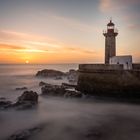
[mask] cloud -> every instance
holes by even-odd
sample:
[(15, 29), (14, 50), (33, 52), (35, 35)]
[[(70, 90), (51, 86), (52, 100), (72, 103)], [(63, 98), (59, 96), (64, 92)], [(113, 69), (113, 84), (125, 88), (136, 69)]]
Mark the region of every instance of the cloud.
[(64, 46), (64, 45), (58, 48), (47, 48), (49, 49), (44, 48), (46, 49), (42, 48), (42, 49), (37, 47), (35, 48), (36, 47), (33, 48), (29, 46), (20, 46), (9, 44), (0, 44), (0, 52), (3, 53), (31, 53), (29, 54), (34, 53), (44, 53), (48, 54), (50, 53), (57, 54), (61, 53), (59, 54), (63, 53), (67, 54), (67, 53), (71, 54), (75, 53), (73, 54), (86, 54), (91, 55), (92, 53), (92, 55), (96, 53), (92, 50), (86, 49), (81, 47), (75, 46), (73, 48), (72, 44), (71, 46)]
[[(52, 39), (52, 41), (49, 40), (49, 41), (44, 37), (36, 35), (34, 35), (23, 33), (7, 30), (3, 30), (1, 31), (0, 32), (0, 38), (1, 38), (0, 42), (1, 42), (0, 46), (0, 50), (3, 51), (8, 52), (12, 51), (17, 52), (34, 53), (61, 53), (59, 52), (68, 53), (79, 53), (88, 54), (92, 54), (95, 52), (91, 50), (88, 50), (84, 48), (71, 44), (68, 45), (62, 42), (58, 42)], [(64, 19), (59, 17), (62, 21), (62, 19), (67, 21), (67, 19)]]
[(109, 12), (115, 12), (117, 9), (117, 11), (126, 9), (130, 7), (131, 5), (131, 7), (136, 5), (140, 4), (140, 1), (138, 0), (115, 0), (117, 1), (113, 0), (100, 0), (99, 7), (100, 11), (104, 13)]
[(12, 45), (8, 44), (0, 44), (0, 50), (20, 50), (27, 49), (25, 47)]
[(128, 28), (132, 30), (135, 30), (140, 29), (140, 24), (136, 23), (131, 23), (127, 25), (127, 29)]
[(86, 54), (90, 54), (88, 55), (93, 54), (91, 55), (95, 54), (95, 51), (88, 49), (87, 49), (80, 47), (74, 46), (76, 47), (66, 47), (62, 48), (63, 53), (64, 52), (75, 53), (79, 54), (78, 53)]
[(52, 18), (58, 21), (63, 23), (64, 24), (73, 28), (79, 30), (83, 32), (94, 32), (98, 30), (93, 26), (88, 25), (80, 22), (80, 21), (65, 17), (53, 15), (51, 15)]
[[(46, 37), (36, 35), (30, 34), (19, 32), (14, 31), (10, 30), (1, 30), (0, 32), (0, 36), (7, 37), (10, 39), (16, 39), (14, 38), (19, 39), (25, 40), (23, 39), (30, 40), (44, 40)], [(49, 40), (49, 38), (47, 38), (47, 39)]]
[(100, 0), (99, 9), (103, 12), (107, 12), (111, 10), (112, 8), (112, 1), (110, 0)]
[(1, 30), (0, 33), (0, 43), (3, 44), (9, 44), (13, 46), (23, 46), (27, 48), (29, 48), (33, 50), (33, 49), (40, 50), (40, 49), (42, 50), (46, 50), (47, 47), (47, 51), (49, 48), (50, 50), (51, 51), (56, 48), (60, 48), (62, 43), (59, 42), (54, 39), (49, 38), (49, 37), (29, 34), (25, 33), (17, 32), (9, 30)]
[(21, 53), (25, 52), (38, 53), (43, 53), (48, 51), (46, 50), (36, 49), (32, 49), (22, 46), (17, 46), (9, 44), (0, 44), (0, 52), (7, 52), (5, 53), (12, 52), (23, 52)]

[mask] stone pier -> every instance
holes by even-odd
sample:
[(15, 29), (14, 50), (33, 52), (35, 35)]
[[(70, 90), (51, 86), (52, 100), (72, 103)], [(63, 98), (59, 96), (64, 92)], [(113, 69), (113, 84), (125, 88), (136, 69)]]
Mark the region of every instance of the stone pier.
[(126, 96), (131, 98), (134, 97), (140, 97), (140, 71), (139, 67), (140, 65), (135, 65), (136, 69), (130, 70), (125, 70), (123, 69), (123, 65), (118, 65), (100, 64), (80, 64), (79, 67), (79, 72), (78, 85), (77, 89), (86, 94), (89, 94), (101, 96), (109, 96), (122, 97), (126, 97)]

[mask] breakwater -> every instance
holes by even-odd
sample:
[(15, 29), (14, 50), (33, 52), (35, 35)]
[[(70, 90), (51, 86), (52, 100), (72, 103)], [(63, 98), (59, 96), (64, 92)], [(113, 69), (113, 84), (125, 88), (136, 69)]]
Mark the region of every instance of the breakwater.
[(100, 64), (80, 64), (79, 67), (79, 73), (78, 84), (77, 89), (84, 93), (96, 95), (101, 96), (108, 96), (119, 97), (136, 98), (140, 98), (140, 69), (138, 69), (139, 64), (138, 66), (137, 64), (137, 69), (129, 70), (125, 70), (123, 69), (123, 65), (118, 65)]

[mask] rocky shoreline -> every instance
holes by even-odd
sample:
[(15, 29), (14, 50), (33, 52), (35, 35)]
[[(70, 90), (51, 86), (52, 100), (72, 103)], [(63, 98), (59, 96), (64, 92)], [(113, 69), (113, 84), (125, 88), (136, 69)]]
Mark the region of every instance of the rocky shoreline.
[(26, 109), (30, 109), (36, 106), (38, 102), (38, 94), (36, 92), (30, 91), (24, 91), (26, 92), (22, 92), (24, 93), (16, 99), (18, 100), (14, 103), (8, 100), (5, 99), (7, 98), (1, 98), (0, 101), (0, 108), (1, 110), (10, 109), (22, 110)]
[[(37, 87), (41, 89), (41, 94), (38, 94), (38, 93), (31, 90), (26, 90), (28, 89), (27, 87), (23, 87), (17, 88), (14, 90), (21, 91), (23, 90), (23, 93), (18, 97), (16, 102), (12, 102), (3, 97), (0, 98), (0, 110), (7, 110), (11, 109), (18, 110), (23, 110), (36, 109), (38, 105), (39, 96), (43, 97), (47, 97), (49, 96), (53, 97), (70, 98), (81, 98), (85, 97), (89, 98), (93, 97), (90, 95), (92, 94), (86, 95), (77, 90), (77, 86), (75, 83), (76, 81), (77, 83), (77, 75), (76, 77), (73, 75), (77, 74), (77, 71), (73, 70), (71, 70), (67, 73), (59, 72), (61, 71), (49, 70), (44, 70), (42, 71), (37, 73), (36, 76), (42, 78)], [(30, 137), (34, 136), (34, 135), (42, 133), (43, 130), (45, 126), (45, 124), (43, 125), (39, 125), (31, 128), (16, 132), (10, 136), (9, 137), (7, 140), (26, 140), (30, 139)], [(88, 127), (89, 130), (84, 133), (84, 135), (80, 134), (83, 139), (91, 140), (94, 139), (96, 140), (103, 139), (106, 137), (111, 138), (109, 137), (113, 138), (111, 134), (107, 131), (99, 127), (98, 129), (96, 128)], [(69, 81), (70, 79), (69, 83), (63, 83), (59, 85), (52, 84), (42, 81), (44, 78), (45, 75), (45, 78), (52, 78), (56, 80), (63, 79), (63, 77), (66, 77)], [(128, 99), (125, 98), (125, 100), (120, 100), (118, 99), (122, 99), (121, 97), (116, 99), (118, 100), (117, 101), (128, 102), (129, 102)], [(106, 97), (104, 96), (94, 96), (94, 100), (96, 98), (100, 100), (102, 97)], [(113, 127), (115, 131), (117, 129), (118, 133), (119, 132), (119, 128), (117, 128), (114, 125)], [(111, 131), (112, 126), (109, 125), (109, 131)], [(109, 99), (109, 95), (107, 100), (106, 98), (105, 100), (107, 101)], [(49, 72), (52, 74), (47, 74), (47, 72)], [(74, 81), (74, 83), (73, 85), (73, 82), (70, 81)], [(113, 101), (112, 97), (111, 100), (112, 101)], [(139, 104), (139, 100), (137, 100), (138, 102)], [(104, 126), (107, 127), (108, 129), (108, 126)], [(131, 99), (130, 103), (132, 101)]]
[[(39, 86), (41, 89), (41, 96), (50, 96), (68, 98), (81, 98), (86, 97), (88, 98), (93, 97), (97, 99), (101, 99), (118, 101), (127, 102), (138, 103), (140, 102), (139, 98), (135, 98), (135, 97), (139, 97), (139, 95), (134, 95), (131, 99), (130, 97), (132, 96), (132, 92), (130, 96), (130, 92), (129, 94), (123, 93), (121, 95), (116, 93), (117, 94), (111, 94), (107, 93), (103, 95), (94, 93), (86, 94), (79, 91), (76, 83), (77, 83), (78, 77), (78, 71), (72, 69), (68, 71), (70, 72), (63, 72), (56, 70), (45, 69), (45, 70), (40, 71), (39, 70), (35, 76), (37, 77), (44, 78), (51, 78), (56, 80), (66, 78), (68, 79), (69, 83), (63, 83), (60, 85), (56, 85), (44, 82), (43, 81), (39, 82)], [(23, 109), (28, 109), (33, 108), (37, 105), (38, 101), (39, 94), (33, 91), (28, 90), (28, 88), (26, 87), (17, 87), (19, 88), (15, 88), (15, 90), (20, 91), (24, 91), (22, 95), (19, 97), (18, 97), (16, 102), (14, 103), (10, 101), (3, 97), (0, 98), (0, 108), (1, 110), (4, 109), (14, 108), (18, 110)], [(90, 90), (89, 88), (88, 90)]]
[(31, 128), (17, 132), (9, 137), (7, 140), (27, 140), (34, 135), (42, 131), (45, 125), (43, 124), (44, 125), (39, 125), (32, 128)]
[(83, 94), (83, 93), (80, 92), (75, 89), (75, 85), (71, 85), (69, 84), (63, 83), (60, 85), (52, 85), (47, 83), (45, 84), (41, 87), (41, 95), (53, 96), (68, 97), (73, 98), (71, 97), (78, 98), (82, 98)]
[(45, 70), (38, 71), (35, 76), (41, 78), (51, 78), (57, 80), (64, 79), (65, 78), (69, 79), (67, 80), (72, 83), (72, 82), (75, 83), (77, 82), (78, 78), (78, 70), (71, 69), (67, 72), (57, 71), (59, 70), (47, 69), (43, 69)]

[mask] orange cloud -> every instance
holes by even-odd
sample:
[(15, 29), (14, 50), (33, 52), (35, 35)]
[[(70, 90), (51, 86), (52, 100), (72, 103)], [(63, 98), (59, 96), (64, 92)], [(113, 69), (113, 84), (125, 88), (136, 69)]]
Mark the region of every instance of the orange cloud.
[(83, 48), (75, 46), (76, 47), (66, 47), (62, 49), (66, 52), (70, 52), (77, 53), (78, 55), (78, 53), (91, 54), (93, 55), (95, 52), (95, 51)]
[(20, 50), (27, 49), (25, 47), (12, 45), (8, 44), (0, 44), (0, 50)]
[(1, 31), (0, 34), (0, 63), (23, 63), (27, 60), (31, 63), (69, 63), (88, 62), (97, 61), (100, 53), (95, 52), (93, 49), (88, 49), (86, 48), (82, 45), (66, 44), (62, 42), (59, 42), (54, 39), (50, 40), (44, 37), (39, 37), (35, 35), (29, 35), (24, 33), (20, 33), (12, 31)]

